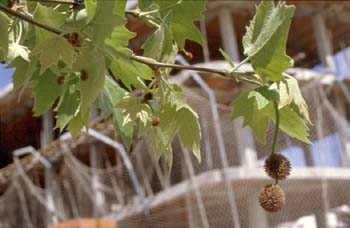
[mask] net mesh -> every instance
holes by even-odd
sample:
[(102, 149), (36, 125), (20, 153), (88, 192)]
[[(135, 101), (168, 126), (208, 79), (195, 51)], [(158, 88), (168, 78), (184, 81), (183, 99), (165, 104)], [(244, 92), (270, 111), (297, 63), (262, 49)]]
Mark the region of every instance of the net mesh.
[[(269, 153), (273, 135), (273, 129), (268, 130), (266, 146), (256, 141), (248, 128), (242, 128), (240, 119), (231, 122), (231, 110), (227, 103), (247, 88), (231, 85), (230, 90), (210, 90), (217, 98), (214, 108), (211, 100), (213, 96), (195, 83), (199, 80), (194, 77), (181, 83), (189, 103), (199, 115), (202, 134), (201, 146), (202, 162), (198, 163), (190, 151), (182, 147), (178, 140), (173, 141), (174, 162), (170, 173), (165, 160), (155, 160), (150, 142), (146, 137), (136, 142), (128, 157), (142, 191), (138, 192), (130, 175), (130, 168), (121, 155), (121, 151), (96, 139), (62, 142), (52, 149), (62, 153), (62, 160), (53, 164), (51, 168), (43, 168), (36, 172), (23, 170), (19, 164), (10, 184), (0, 199), (0, 227), (44, 227), (71, 219), (85, 217), (106, 217), (117, 221), (118, 227), (263, 227), (350, 227), (350, 196), (349, 191), (350, 183), (349, 158), (349, 122), (346, 116), (347, 102), (344, 94), (336, 82), (327, 85), (318, 78), (311, 80), (301, 81), (301, 89), (308, 105), (311, 119), (313, 124), (310, 128), (311, 145), (304, 144), (282, 133), (279, 138), (277, 149), (291, 160), (294, 167), (291, 177), (280, 183), (287, 196), (286, 206), (279, 213), (267, 213), (258, 205), (258, 195), (261, 188), (272, 181), (266, 177), (261, 165)], [(296, 78), (311, 72), (303, 71), (295, 71)], [(65, 144), (69, 146), (67, 152), (62, 152)]]

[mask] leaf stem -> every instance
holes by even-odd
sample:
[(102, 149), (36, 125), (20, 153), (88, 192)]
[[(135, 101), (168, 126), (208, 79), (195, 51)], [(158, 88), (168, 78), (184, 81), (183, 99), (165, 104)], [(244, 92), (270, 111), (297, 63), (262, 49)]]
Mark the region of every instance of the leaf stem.
[(249, 61), (251, 59), (248, 57), (246, 58), (237, 65), (231, 70), (233, 72), (237, 70), (243, 65)]
[(276, 149), (276, 146), (278, 138), (279, 131), (280, 119), (278, 105), (276, 101), (274, 101), (273, 104), (275, 112), (276, 117), (275, 126), (273, 141), (271, 152), (271, 154), (274, 154)]

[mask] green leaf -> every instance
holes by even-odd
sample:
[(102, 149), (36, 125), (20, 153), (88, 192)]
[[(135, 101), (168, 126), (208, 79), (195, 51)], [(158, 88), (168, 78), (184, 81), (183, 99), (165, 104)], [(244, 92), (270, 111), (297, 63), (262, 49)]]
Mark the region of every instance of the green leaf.
[(274, 89), (278, 90), (280, 98), (279, 106), (279, 109), (289, 105), (293, 105), (294, 110), (308, 123), (311, 124), (311, 122), (309, 116), (307, 105), (301, 93), (300, 89), (298, 85), (298, 81), (290, 75), (284, 74), (285, 75), (285, 79), (274, 83), (269, 87), (272, 89)]
[[(42, 23), (57, 28), (61, 27), (64, 23), (68, 15), (69, 14), (64, 14), (57, 11), (52, 8), (44, 6), (39, 3), (37, 3), (37, 7), (33, 15), (35, 20), (37, 20)], [(52, 33), (41, 28), (35, 26), (36, 44), (38, 45), (45, 41), (48, 38), (53, 35)]]
[(239, 96), (233, 103), (232, 106), (233, 110), (232, 119), (233, 120), (241, 116), (244, 118), (243, 123), (243, 127), (249, 125), (259, 141), (265, 144), (266, 140), (266, 133), (269, 126), (269, 119), (268, 115), (261, 110), (262, 108), (266, 108), (270, 101), (264, 96), (258, 92), (253, 90), (254, 91), (248, 91)]
[[(200, 144), (201, 133), (197, 115), (186, 102), (185, 96), (182, 91), (180, 87), (174, 84), (167, 84), (167, 86), (163, 85), (164, 81), (163, 81), (160, 87), (168, 88), (164, 96), (160, 102), (163, 104), (161, 108), (157, 114), (160, 120), (159, 124), (157, 128), (161, 129), (161, 136), (156, 139), (162, 142), (157, 146), (163, 149), (162, 155), (166, 151), (168, 150), (165, 148), (169, 146), (174, 139), (176, 135), (178, 135), (181, 143), (185, 147), (193, 151), (194, 154), (199, 162), (201, 159), (199, 142)], [(164, 145), (162, 148), (160, 145)]]
[(124, 25), (124, 18), (120, 16), (115, 14), (114, 9), (115, 11), (116, 1), (104, 0), (98, 0), (97, 3), (95, 13), (93, 18), (90, 23), (93, 29), (93, 38), (94, 44), (98, 46), (103, 45), (106, 38), (110, 36), (115, 26), (120, 25)]
[(179, 126), (179, 130), (178, 134), (180, 141), (182, 144), (184, 146), (191, 149), (195, 156), (199, 162), (201, 161), (200, 146), (201, 133), (197, 115), (192, 109), (186, 108), (181, 108), (176, 114), (176, 122)]
[(56, 128), (59, 128), (61, 132), (68, 124), (74, 117), (78, 115), (80, 108), (80, 95), (78, 90), (74, 89), (74, 86), (68, 85), (65, 89), (65, 91), (61, 97), (56, 109), (56, 114), (57, 112), (56, 119), (57, 119), (56, 124)]
[(40, 72), (43, 73), (49, 68), (54, 65), (57, 65), (58, 61), (61, 60), (65, 63), (66, 63), (69, 68), (71, 67), (75, 57), (75, 51), (74, 49), (68, 41), (64, 38), (60, 36), (55, 35), (39, 44), (34, 48), (31, 54), (34, 56), (38, 55), (38, 59), (39, 59), (41, 65)]
[(85, 23), (90, 23), (90, 22), (93, 18), (95, 14), (97, 4), (97, 0), (85, 0), (85, 2), (84, 2), (87, 14), (87, 22)]
[(76, 59), (72, 66), (73, 71), (77, 71), (79, 72), (84, 70), (87, 74), (87, 80), (80, 80), (77, 85), (78, 90), (80, 91), (81, 99), (81, 112), (83, 117), (89, 109), (90, 104), (94, 102), (98, 95), (102, 93), (104, 87), (105, 73), (105, 60), (103, 54), (97, 50), (89, 47), (79, 49), (80, 55)]
[(293, 60), (286, 55), (286, 45), (288, 34), (290, 24), (295, 10), (295, 6), (287, 6), (284, 2), (280, 3), (275, 7), (274, 1), (261, 1), (260, 5), (257, 8), (256, 15), (251, 22), (243, 39), (244, 53), (251, 61), (252, 65), (255, 70), (262, 78), (265, 82), (268, 79), (275, 81), (283, 79), (283, 72), (289, 67), (293, 65)]
[(46, 71), (45, 73), (40, 76), (37, 76), (33, 81), (33, 87), (34, 105), (33, 109), (35, 117), (36, 116), (38, 116), (44, 113), (53, 105), (57, 98), (61, 95), (63, 90), (63, 86), (58, 84), (57, 81), (58, 76), (57, 76), (50, 71)]
[(9, 68), (16, 68), (16, 69), (12, 77), (13, 83), (13, 89), (15, 93), (19, 88), (20, 88), (24, 86), (25, 84), (29, 82), (33, 75), (36, 69), (36, 61), (31, 60), (33, 61), (28, 62), (22, 58), (21, 57), (17, 57), (6, 67)]
[[(127, 149), (129, 150), (131, 146), (133, 138), (133, 127), (134, 123), (133, 122), (129, 122), (125, 124), (123, 124), (124, 120), (124, 117), (122, 113), (122, 110), (118, 108), (113, 108), (113, 121), (115, 129), (117, 133), (122, 139)], [(105, 84), (105, 92), (107, 96), (108, 100), (111, 104), (112, 107), (116, 106), (124, 97), (128, 95), (127, 91), (126, 91), (108, 77), (106, 77)]]
[(143, 45), (142, 47), (144, 50), (144, 56), (152, 58), (162, 62), (170, 63), (169, 58), (174, 50), (173, 47), (173, 37), (172, 33), (170, 29), (170, 18), (171, 17), (167, 16), (163, 19), (163, 22), (159, 28), (149, 37)]
[(7, 57), (8, 47), (8, 35), (9, 37), (8, 31), (9, 23), (9, 19), (7, 15), (1, 12), (0, 13), (0, 35), (1, 33), (0, 40), (0, 50), (2, 50), (5, 57), (6, 55)]
[[(265, 143), (266, 139), (266, 132), (269, 126), (269, 119), (275, 121), (275, 111), (273, 107), (273, 101), (278, 101), (280, 98), (275, 88), (268, 88), (266, 85), (244, 93), (233, 102), (232, 106), (233, 110), (232, 119), (235, 119), (241, 116), (244, 118), (243, 123), (243, 127), (249, 125), (257, 137), (260, 142)], [(296, 112), (290, 104), (280, 109), (280, 129), (292, 137), (296, 138), (309, 144), (307, 121)]]
[[(288, 106), (285, 107), (279, 110), (280, 114), (280, 129), (292, 137), (300, 140), (306, 143), (311, 143), (309, 139), (308, 140), (309, 135), (308, 133), (309, 127), (308, 129), (307, 123), (303, 118), (296, 113), (293, 109)], [(271, 104), (265, 111), (270, 117), (274, 122), (275, 120), (275, 113)]]
[(135, 33), (131, 32), (126, 28), (124, 24), (122, 24), (117, 26), (116, 26), (111, 34), (110, 38), (108, 38), (105, 40), (105, 44), (111, 47), (119, 53), (120, 53), (127, 56), (131, 56), (132, 52), (129, 48), (127, 48), (130, 38), (131, 40), (134, 36), (135, 38)]
[(225, 59), (230, 65), (233, 69), (234, 66), (234, 63), (230, 56), (223, 50), (220, 48), (219, 50), (222, 55)]
[(121, 110), (121, 112), (123, 115), (123, 121), (122, 125), (124, 125), (124, 126), (130, 122), (134, 124), (138, 121), (144, 126), (147, 126), (147, 124), (152, 118), (152, 111), (150, 107), (146, 104), (142, 103), (141, 100), (135, 97), (131, 96), (125, 96), (115, 107)]
[(70, 132), (73, 138), (73, 139), (77, 137), (81, 131), (83, 127), (88, 125), (88, 123), (89, 113), (83, 114), (79, 112), (78, 114), (71, 119), (67, 128)]
[(192, 1), (194, 0), (184, 0), (180, 1), (176, 0), (170, 1), (156, 0), (155, 2), (159, 5), (159, 9), (162, 17), (166, 16), (171, 10), (171, 19), (170, 26), (173, 32), (175, 40), (181, 50), (184, 48), (186, 39), (192, 40), (202, 45), (204, 42), (201, 34), (197, 27), (193, 23), (193, 21), (202, 19), (202, 13), (205, 9), (205, 5), (206, 1), (202, 0)]
[(154, 77), (152, 69), (147, 66), (148, 65), (143, 64), (123, 58), (114, 58), (110, 66), (110, 68), (116, 78), (116, 79), (120, 79), (127, 88), (131, 91), (133, 86), (137, 88), (143, 88), (145, 89), (146, 87), (142, 79), (150, 80)]

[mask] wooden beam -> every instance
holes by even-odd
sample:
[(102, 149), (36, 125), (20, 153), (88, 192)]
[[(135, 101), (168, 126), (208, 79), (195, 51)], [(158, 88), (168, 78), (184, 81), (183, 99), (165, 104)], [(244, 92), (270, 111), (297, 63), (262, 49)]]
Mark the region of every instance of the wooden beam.
[(53, 131), (54, 127), (53, 118), (53, 113), (52, 109), (49, 109), (42, 117), (42, 122), (41, 141), (41, 147), (43, 148), (45, 147), (52, 142), (54, 138)]
[(335, 66), (333, 58), (332, 47), (331, 42), (328, 35), (325, 21), (324, 17), (320, 12), (312, 17), (312, 21), (313, 27), (315, 34), (318, 53), (321, 63), (330, 70), (333, 71), (335, 70)]

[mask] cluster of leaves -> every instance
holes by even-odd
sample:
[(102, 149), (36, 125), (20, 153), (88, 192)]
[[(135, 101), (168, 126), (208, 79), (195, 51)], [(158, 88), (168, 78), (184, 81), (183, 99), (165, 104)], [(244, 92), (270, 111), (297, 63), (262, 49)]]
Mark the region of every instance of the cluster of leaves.
[[(203, 44), (203, 40), (193, 21), (201, 19), (205, 6), (205, 0), (139, 0), (137, 9), (131, 12), (126, 11), (126, 0), (85, 0), (83, 5), (79, 7), (63, 4), (34, 1), (20, 1), (23, 7), (14, 9), (18, 13), (59, 30), (54, 32), (0, 12), (0, 58), (9, 62), (8, 67), (17, 69), (13, 76), (14, 90), (18, 91), (28, 86), (32, 87), (34, 99), (34, 115), (41, 115), (53, 106), (56, 114), (56, 127), (61, 130), (68, 129), (75, 137), (88, 122), (91, 104), (97, 105), (107, 117), (112, 116), (116, 131), (121, 137), (126, 147), (130, 150), (136, 128), (138, 136), (148, 135), (152, 143), (157, 158), (164, 156), (171, 165), (172, 157), (171, 144), (176, 136), (183, 145), (193, 151), (194, 155), (200, 160), (199, 144), (201, 133), (197, 115), (187, 103), (183, 92), (180, 87), (169, 82), (170, 68), (152, 68), (154, 62), (173, 64), (178, 51), (183, 50), (187, 39)], [(260, 87), (242, 94), (233, 104), (233, 119), (241, 115), (245, 118), (244, 125), (250, 125), (260, 140), (264, 142), (270, 119), (275, 120), (272, 102), (277, 102), (281, 117), (281, 129), (296, 138), (308, 142), (307, 133), (308, 114), (306, 105), (300, 93), (297, 81), (283, 72), (292, 65), (292, 60), (284, 53), (289, 27), (295, 8), (280, 2), (276, 7), (273, 1), (263, 1), (257, 9), (257, 14), (251, 22), (243, 39), (245, 53), (255, 70)], [(129, 40), (136, 36), (125, 27), (127, 12), (144, 20), (153, 31), (142, 46), (144, 53), (143, 59), (150, 64), (131, 58), (135, 55), (128, 47)], [(223, 55), (232, 64), (233, 72), (237, 68), (224, 52)], [(7, 6), (8, 0), (1, 0), (0, 5)]]
[[(293, 61), (290, 57), (286, 55), (285, 49), (288, 35), (289, 27), (295, 10), (295, 6), (289, 6), (284, 3), (279, 3), (276, 7), (273, 1), (263, 1), (257, 8), (256, 14), (247, 28), (247, 32), (243, 38), (244, 53), (251, 62), (253, 68), (258, 75), (262, 85), (255, 89), (245, 92), (237, 99), (232, 103), (233, 111), (232, 119), (234, 119), (240, 116), (244, 117), (243, 126), (249, 125), (260, 141), (265, 143), (266, 137), (266, 133), (269, 127), (270, 120), (276, 122), (276, 112), (280, 113), (279, 128), (290, 136), (310, 144), (308, 137), (308, 125), (310, 121), (306, 104), (302, 96), (296, 79), (283, 72), (293, 65)], [(274, 110), (274, 101), (278, 106), (278, 110)]]
[[(84, 0), (84, 7), (73, 7), (63, 4), (35, 1), (22, 1), (25, 10), (17, 10), (18, 13), (28, 16), (41, 23), (61, 30), (63, 33), (56, 34), (0, 12), (0, 59), (11, 63), (7, 67), (16, 69), (13, 76), (14, 90), (18, 91), (28, 86), (32, 87), (34, 102), (34, 115), (41, 115), (53, 106), (56, 114), (56, 128), (69, 130), (73, 136), (77, 135), (83, 127), (88, 125), (91, 104), (97, 105), (107, 117), (112, 116), (116, 131), (121, 137), (126, 147), (130, 149), (134, 134), (134, 129), (138, 129), (139, 136), (149, 135), (158, 159), (162, 154), (171, 163), (172, 158), (171, 143), (177, 135), (183, 145), (193, 151), (200, 160), (199, 141), (201, 137), (197, 114), (188, 106), (182, 90), (168, 80), (169, 69), (155, 69), (131, 59), (133, 53), (128, 47), (129, 40), (136, 36), (126, 28), (126, 0), (111, 1), (107, 0)], [(138, 9), (132, 12), (143, 18), (154, 31), (143, 45), (144, 56), (167, 63), (174, 63), (178, 50), (183, 50), (186, 38), (202, 43), (202, 39), (198, 30), (193, 24), (194, 20), (201, 19), (205, 5), (205, 1), (182, 1), (140, 0)], [(143, 99), (146, 93), (153, 94), (151, 99)], [(1, 4), (6, 7), (9, 2), (2, 0)], [(135, 96), (134, 90), (141, 91)], [(155, 124), (154, 118), (160, 123)]]

